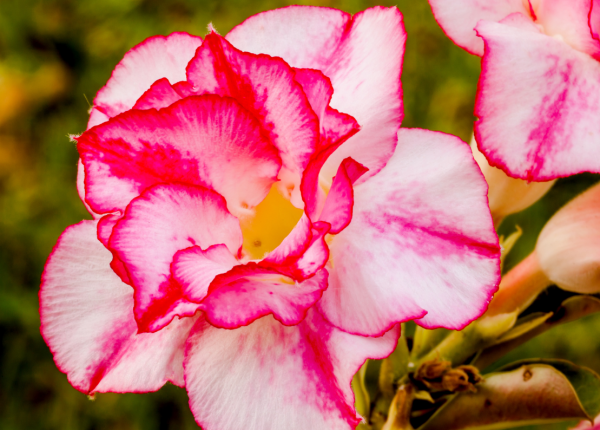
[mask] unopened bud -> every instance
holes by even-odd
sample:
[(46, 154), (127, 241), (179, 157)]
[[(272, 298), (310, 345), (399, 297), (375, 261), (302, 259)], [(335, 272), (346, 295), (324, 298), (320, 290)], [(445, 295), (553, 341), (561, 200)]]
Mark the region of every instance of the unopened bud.
[(588, 294), (600, 292), (600, 184), (591, 188), (571, 201), (557, 212), (545, 226), (539, 236), (535, 250), (542, 270), (551, 281), (563, 289), (574, 292)]
[(510, 177), (501, 170), (497, 168), (490, 166), (485, 157), (478, 149), (473, 138), (471, 144), (473, 155), (481, 170), (489, 186), (488, 195), (489, 207), (496, 225), (508, 215), (522, 211), (533, 204), (546, 194), (546, 193), (553, 185), (555, 181), (541, 182), (528, 182), (523, 180)]

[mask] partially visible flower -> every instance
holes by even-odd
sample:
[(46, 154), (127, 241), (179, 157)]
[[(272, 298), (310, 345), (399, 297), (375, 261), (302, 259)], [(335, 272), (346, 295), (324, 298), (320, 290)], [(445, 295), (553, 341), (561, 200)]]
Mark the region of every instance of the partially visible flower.
[(577, 426), (571, 428), (570, 430), (600, 430), (600, 415), (599, 415), (595, 417), (594, 422), (592, 422), (585, 420), (581, 421)]
[(535, 249), (542, 269), (551, 281), (565, 290), (586, 294), (592, 294), (600, 292), (600, 185), (596, 185), (571, 201), (557, 212), (544, 227), (539, 236)]
[(521, 211), (527, 208), (536, 202), (546, 194), (554, 184), (555, 181), (539, 182), (530, 182), (508, 176), (501, 170), (490, 165), (483, 154), (477, 148), (476, 142), (472, 139), (471, 144), (474, 158), (481, 169), (485, 177), (489, 187), (488, 192), (488, 200), (493, 219), (496, 225), (507, 216)]
[(565, 290), (583, 294), (594, 294), (600, 292), (600, 185), (595, 185), (571, 201), (558, 211), (546, 224), (539, 235), (535, 249), (531, 254), (503, 277), (500, 287), (489, 308), (488, 314), (511, 312), (517, 309), (523, 310), (532, 302), (539, 293), (551, 284), (555, 284)]
[(367, 357), (383, 358), (395, 348), (401, 321), (417, 318), (422, 326), (460, 328), (482, 313), (499, 279), (499, 248), (485, 199), (486, 186), (467, 145), (454, 137), (421, 130), (399, 130), (402, 114), (400, 75), (405, 34), (398, 9), (372, 8), (353, 17), (331, 8), (292, 7), (253, 16), (224, 38), (212, 31), (203, 39), (180, 33), (148, 39), (127, 53), (95, 100), (87, 131), (77, 138), (81, 160), (78, 183), (80, 195), (96, 219), (71, 226), (62, 235), (46, 265), (40, 297), (43, 334), (58, 365), (76, 388), (84, 392), (154, 391), (167, 381), (186, 388), (196, 421), (206, 429), (351, 428), (361, 421), (354, 410), (350, 379)]
[(429, 0), (437, 21), (453, 41), (473, 54), (483, 55), (482, 70), (475, 110), (475, 135), (480, 148), (492, 166), (499, 167), (511, 176), (532, 181), (545, 181), (586, 171), (600, 172), (600, 159), (597, 155), (600, 144), (600, 63), (600, 7), (598, 1), (582, 0)]

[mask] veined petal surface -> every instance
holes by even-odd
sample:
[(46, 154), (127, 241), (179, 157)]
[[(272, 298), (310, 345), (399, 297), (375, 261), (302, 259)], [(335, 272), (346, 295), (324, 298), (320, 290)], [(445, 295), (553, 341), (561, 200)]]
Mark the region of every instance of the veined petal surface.
[(382, 358), (390, 354), (395, 348), (399, 333), (398, 326), (379, 338), (360, 337), (341, 332), (330, 325), (316, 312), (310, 310), (307, 318), (297, 326), (286, 327), (269, 316), (260, 319), (247, 326), (232, 330), (215, 328), (202, 319), (198, 321), (186, 346), (185, 373), (186, 389), (190, 398), (190, 406), (198, 423), (206, 430), (231, 429), (263, 430), (278, 430), (283, 428), (293, 430), (352, 430), (361, 421), (354, 409), (354, 398), (350, 385), (352, 377), (367, 358)]
[(282, 160), (282, 169), (279, 175), (284, 190), (297, 190), (298, 198), (301, 175), (317, 145), (319, 137), (319, 120), (301, 87), (294, 79), (294, 72), (290, 66), (281, 59), (239, 51), (226, 40), (214, 32), (206, 36), (205, 42), (187, 68), (187, 77), (193, 91), (199, 94), (215, 94), (234, 98), (258, 119), (265, 133), (277, 149)]
[(446, 34), (459, 46), (471, 53), (480, 56), (484, 55), (484, 43), (476, 34), (475, 27), (480, 20), (499, 21), (513, 13), (520, 13), (526, 16), (530, 17), (533, 11), (529, 4), (528, 0), (429, 0), (436, 20)]
[(596, 156), (600, 143), (600, 64), (587, 54), (577, 51), (565, 42), (541, 33), (537, 27), (523, 19), (517, 21), (518, 16), (510, 20), (500, 23), (482, 21), (476, 29), (486, 42), (486, 52), (475, 111), (478, 120), (475, 125), (475, 136), (479, 147), (491, 164), (502, 169), (511, 176), (534, 181), (544, 181), (585, 171), (600, 172), (600, 158)]
[(286, 8), (265, 12), (251, 17), (232, 30), (226, 37), (234, 46), (244, 51), (267, 54), (281, 57), (293, 67), (315, 69), (319, 70), (330, 79), (334, 89), (331, 107), (354, 117), (361, 126), (361, 131), (351, 138), (330, 157), (324, 168), (323, 175), (331, 180), (343, 159), (350, 157), (370, 169), (365, 178), (375, 174), (382, 168), (393, 153), (397, 140), (396, 134), (403, 116), (400, 78), (405, 38), (402, 16), (397, 8), (372, 8), (351, 17), (343, 12), (327, 8), (291, 6)]
[(238, 214), (258, 204), (267, 194), (279, 171), (280, 161), (277, 151), (264, 136), (259, 122), (233, 99), (210, 95), (188, 97), (164, 109), (158, 110), (132, 110), (88, 131), (78, 138), (78, 146), (85, 168), (86, 200), (93, 210), (100, 213), (123, 211), (130, 201), (149, 187), (159, 183), (176, 182), (203, 186), (213, 189), (225, 197), (231, 212)]
[(203, 188), (176, 184), (159, 185), (149, 189), (129, 205), (124, 216), (116, 225), (111, 236), (109, 246), (125, 265), (135, 291), (135, 306), (134, 311), (140, 331), (156, 331), (165, 326), (176, 315), (189, 315), (194, 314), (198, 306), (188, 301), (181, 287), (171, 276), (171, 264), (178, 251), (197, 245), (204, 249), (217, 244), (225, 244), (232, 255), (237, 253), (243, 242), (238, 220), (227, 211), (224, 199), (215, 192)]
[(145, 392), (157, 390), (168, 381), (183, 387), (183, 347), (196, 318), (174, 321), (159, 333), (137, 334), (137, 327), (133, 314), (133, 289), (120, 281), (119, 277), (110, 269), (111, 254), (96, 238), (96, 221), (83, 221), (68, 228), (62, 235), (49, 258), (44, 271), (40, 296), (41, 331), (54, 356), (57, 366), (65, 373), (73, 386), (84, 393), (99, 392)]
[(453, 136), (424, 130), (400, 129), (398, 150), (380, 173), (354, 188), (354, 212), (351, 224), (333, 239), (330, 245), (331, 259), (329, 286), (317, 306), (336, 327), (352, 333), (371, 336), (381, 334), (400, 321), (421, 318), (417, 323), (428, 328), (441, 327), (460, 329), (483, 313), (499, 282), (499, 260), (500, 250), (487, 204), (487, 185), (471, 154), (469, 146)]
[(202, 38), (179, 32), (166, 36), (155, 36), (148, 39), (131, 49), (118, 64), (108, 82), (97, 94), (88, 126), (90, 128), (132, 108), (136, 102), (150, 87), (153, 83), (162, 78), (168, 79), (172, 84), (186, 79), (185, 68), (194, 55), (196, 50), (202, 43)]

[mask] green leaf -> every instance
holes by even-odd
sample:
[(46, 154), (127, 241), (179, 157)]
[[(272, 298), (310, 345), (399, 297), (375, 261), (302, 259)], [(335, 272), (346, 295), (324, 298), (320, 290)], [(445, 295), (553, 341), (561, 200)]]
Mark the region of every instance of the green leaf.
[(600, 411), (600, 378), (593, 371), (562, 360), (528, 360), (514, 363), (506, 367), (502, 371), (484, 376), (486, 381), (478, 385), (477, 393), (461, 393), (452, 398), (445, 407), (432, 416), (419, 430), (457, 430), (467, 428), (473, 428), (489, 430), (572, 419), (590, 419)]
[(354, 392), (355, 396), (355, 406), (358, 413), (364, 417), (368, 417), (370, 414), (370, 397), (367, 389), (365, 385), (365, 377), (366, 371), (369, 361), (368, 359), (354, 376), (352, 380), (352, 388)]
[[(531, 324), (522, 328), (529, 328), (529, 330), (525, 330), (518, 336), (510, 336), (500, 340), (493, 345), (485, 349), (473, 364), (480, 369), (484, 369), (506, 354), (524, 343), (556, 326), (580, 319), (584, 317), (600, 311), (600, 300), (596, 297), (584, 295), (576, 295), (563, 301), (558, 309), (552, 313), (550, 317), (540, 324), (538, 324), (535, 318), (527, 323)], [(518, 320), (516, 325), (513, 329), (517, 329), (519, 322)], [(512, 330), (505, 335), (508, 336)], [(535, 320), (536, 324), (532, 324)]]
[(600, 376), (590, 369), (582, 366), (579, 366), (566, 360), (554, 359), (528, 359), (515, 362), (503, 367), (499, 370), (510, 370), (523, 365), (537, 364), (550, 365), (563, 374), (569, 381), (576, 393), (582, 408), (587, 415), (587, 418), (592, 419), (600, 413)]
[(432, 330), (417, 326), (415, 332), (411, 354), (412, 360), (417, 359), (423, 356), (429, 352), (441, 342), (452, 331), (442, 328), (434, 329)]
[(403, 333), (399, 340), (396, 348), (392, 354), (382, 361), (379, 377), (379, 387), (385, 397), (393, 398), (395, 394), (395, 383), (397, 382), (408, 373), (409, 353), (403, 328)]
[(538, 313), (530, 314), (523, 318), (518, 319), (514, 327), (493, 343), (496, 344), (502, 343), (517, 338), (530, 331), (536, 328), (546, 322), (549, 318), (553, 316), (553, 312), (546, 313), (542, 313)]

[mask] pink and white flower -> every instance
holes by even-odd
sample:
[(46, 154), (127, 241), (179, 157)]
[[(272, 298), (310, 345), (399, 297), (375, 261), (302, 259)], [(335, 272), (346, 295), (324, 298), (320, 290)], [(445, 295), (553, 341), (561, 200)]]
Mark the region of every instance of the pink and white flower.
[(600, 144), (600, 88), (600, 3), (594, 0), (430, 0), (435, 17), (448, 36), (457, 44), (471, 53), (483, 56), (482, 68), (475, 110), (475, 134), (479, 147), (493, 166), (501, 168), (511, 176), (532, 181), (545, 181), (586, 171), (600, 172), (600, 160), (597, 155)]
[(486, 201), (487, 186), (465, 143), (451, 136), (420, 130), (399, 130), (402, 114), (400, 77), (405, 36), (400, 11), (376, 7), (353, 16), (329, 8), (290, 7), (253, 16), (223, 38), (213, 31), (203, 39), (180, 33), (148, 39), (127, 53), (95, 100), (87, 131), (77, 138), (81, 160), (77, 188), (94, 219), (69, 227), (60, 238), (45, 268), (40, 296), (43, 335), (59, 367), (82, 393), (155, 391), (168, 381), (186, 388), (194, 416), (204, 429), (353, 428), (359, 421), (349, 380), (367, 358), (384, 358), (395, 348), (401, 321), (418, 318), (422, 326), (461, 328), (483, 312), (499, 281), (499, 248)]

